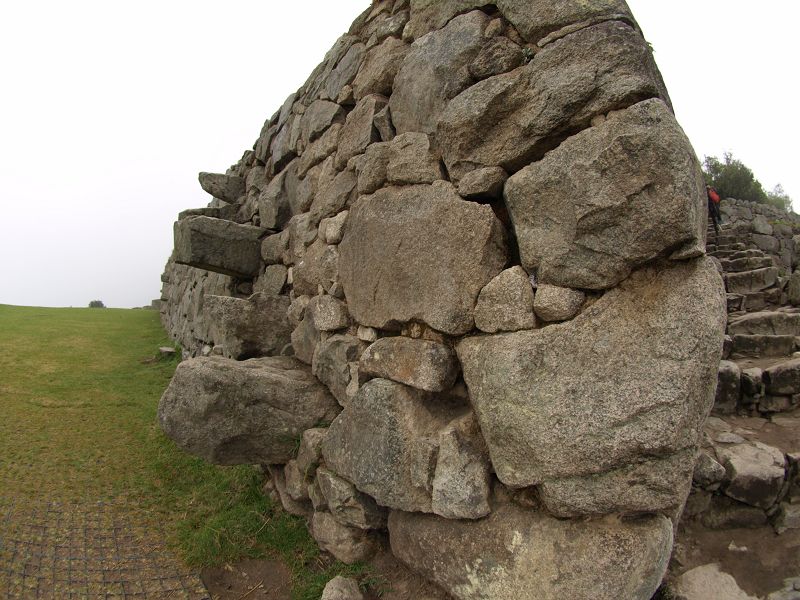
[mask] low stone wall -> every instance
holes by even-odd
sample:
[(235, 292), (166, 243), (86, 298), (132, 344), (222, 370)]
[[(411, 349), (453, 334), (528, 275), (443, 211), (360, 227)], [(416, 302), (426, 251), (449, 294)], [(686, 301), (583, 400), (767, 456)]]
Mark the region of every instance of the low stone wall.
[(208, 208), (184, 211), (175, 226), (175, 251), (166, 268), (162, 310), (165, 327), (194, 358), (181, 363), (158, 408), (162, 428), (186, 450), (219, 464), (262, 463), (270, 474), (270, 490), (288, 511), (305, 516), (319, 545), (345, 563), (367, 558), (388, 530), (392, 553), (456, 598), (650, 598), (662, 579), (671, 552), (673, 530), (689, 491), (702, 425), (712, 404), (725, 324), (725, 295), (721, 277), (705, 250), (706, 204), (699, 164), (675, 118), (651, 52), (625, 2), (475, 1), (382, 0), (361, 15), (302, 86), (264, 126), (252, 150), (225, 174), (200, 173), (200, 184), (215, 198)]

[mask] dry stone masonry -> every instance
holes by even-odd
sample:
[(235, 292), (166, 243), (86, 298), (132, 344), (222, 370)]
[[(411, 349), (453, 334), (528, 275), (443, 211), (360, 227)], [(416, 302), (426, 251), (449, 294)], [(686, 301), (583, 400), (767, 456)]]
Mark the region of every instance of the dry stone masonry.
[[(711, 408), (725, 331), (726, 296), (717, 263), (705, 255), (706, 213), (702, 175), (694, 152), (672, 114), (669, 98), (643, 35), (623, 0), (379, 0), (357, 18), (306, 81), (265, 124), (255, 144), (226, 174), (200, 173), (200, 184), (213, 198), (208, 207), (183, 212), (175, 225), (175, 247), (163, 277), (162, 322), (187, 354), (158, 406), (161, 426), (183, 449), (220, 464), (264, 464), (271, 477), (267, 489), (292, 514), (304, 516), (319, 546), (346, 563), (366, 559), (387, 537), (393, 554), (458, 599), (650, 599), (664, 576), (673, 546), (673, 534), (690, 490), (704, 422)], [(769, 374), (772, 393), (788, 394), (794, 379)]]

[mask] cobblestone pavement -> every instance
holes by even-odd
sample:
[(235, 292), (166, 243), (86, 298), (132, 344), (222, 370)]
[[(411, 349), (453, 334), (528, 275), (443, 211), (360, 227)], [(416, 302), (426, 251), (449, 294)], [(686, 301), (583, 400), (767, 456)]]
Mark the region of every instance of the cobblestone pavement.
[(0, 498), (0, 600), (42, 600), (113, 599), (204, 600), (210, 597), (198, 575), (187, 569), (164, 545), (164, 535), (152, 518), (142, 518), (129, 508), (104, 502), (89, 503), (78, 505), (55, 502), (27, 503), (4, 503)]

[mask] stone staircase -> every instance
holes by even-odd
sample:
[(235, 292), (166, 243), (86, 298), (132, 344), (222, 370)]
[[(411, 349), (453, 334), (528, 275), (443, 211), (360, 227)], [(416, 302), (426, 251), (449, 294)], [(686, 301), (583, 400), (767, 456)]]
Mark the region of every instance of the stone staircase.
[[(728, 319), (723, 358), (720, 364), (716, 397), (711, 416), (707, 422), (693, 479), (693, 487), (682, 517), (671, 573), (677, 588), (714, 562), (752, 596), (771, 600), (800, 599), (800, 590), (779, 590), (782, 580), (800, 575), (800, 420), (800, 308), (791, 305), (789, 288), (795, 249), (787, 256), (778, 255), (783, 240), (768, 241), (765, 233), (756, 233), (753, 219), (727, 220), (717, 232), (709, 225), (707, 253), (716, 259), (727, 290)], [(765, 232), (767, 223), (756, 223), (757, 229)]]

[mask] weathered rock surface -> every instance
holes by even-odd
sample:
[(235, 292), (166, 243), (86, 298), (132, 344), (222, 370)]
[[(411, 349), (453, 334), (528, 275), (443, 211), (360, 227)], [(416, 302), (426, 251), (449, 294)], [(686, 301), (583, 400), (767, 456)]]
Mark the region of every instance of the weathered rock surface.
[(285, 296), (269, 295), (257, 293), (246, 300), (232, 297), (214, 296), (206, 296), (204, 302), (204, 311), (211, 324), (211, 333), (214, 344), (223, 346), (225, 356), (238, 360), (262, 356), (271, 356), (280, 354), (291, 341), (291, 327), (285, 315), (290, 303), (289, 298)]
[(321, 468), (317, 472), (317, 480), (330, 512), (342, 524), (361, 529), (379, 529), (385, 527), (387, 515), (386, 511), (377, 505), (371, 497), (358, 491), (353, 484), (327, 469)]
[(218, 357), (193, 358), (180, 363), (159, 404), (159, 422), (164, 432), (186, 451), (217, 464), (284, 463), (291, 459), (295, 449), (295, 440), (320, 421), (331, 421), (338, 413), (339, 407), (335, 400), (301, 363), (290, 357), (268, 357), (239, 362)]
[(356, 581), (352, 579), (340, 576), (336, 576), (327, 583), (322, 593), (321, 600), (363, 600), (363, 596)]
[(229, 203), (235, 203), (239, 197), (245, 193), (245, 179), (241, 177), (214, 173), (201, 172), (199, 175), (199, 182), (204, 191), (210, 194), (214, 197)]
[(545, 284), (540, 284), (537, 289), (533, 307), (537, 316), (545, 321), (562, 321), (572, 319), (578, 312), (585, 299), (585, 295), (582, 291)]
[(368, 347), (362, 356), (359, 365), (359, 372), (364, 375), (393, 380), (429, 392), (445, 391), (452, 387), (460, 370), (455, 351), (448, 346), (432, 341), (397, 336), (379, 339)]
[(394, 80), (394, 90), (390, 100), (390, 110), (397, 133), (412, 131), (434, 133), (441, 114), (450, 100), (470, 85), (471, 81), (469, 67), (484, 43), (483, 32), (489, 18), (478, 10), (456, 17), (440, 30), (418, 39), (414, 42)]
[[(627, 5), (623, 0), (593, 0), (589, 2), (578, 0), (531, 0), (524, 2), (513, 0), (498, 0), (494, 2), (501, 12), (528, 42), (539, 43), (544, 37), (572, 25), (584, 25), (588, 22), (598, 22), (604, 19), (619, 19), (632, 22), (633, 18)], [(411, 17), (408, 34), (415, 38), (442, 27), (454, 16), (469, 9), (485, 6), (484, 0), (411, 0)]]
[(670, 589), (676, 600), (756, 600), (755, 598), (745, 593), (738, 585), (735, 579), (730, 575), (721, 571), (718, 564), (708, 564), (691, 569), (679, 577)]
[(369, 196), (362, 197), (353, 205), (348, 218), (348, 227), (340, 246), (339, 270), (351, 314), (361, 324), (388, 330), (408, 321), (422, 321), (442, 332), (455, 335), (465, 333), (473, 327), (473, 311), (478, 294), (485, 284), (501, 271), (506, 259), (506, 250), (502, 226), (489, 207), (464, 201), (449, 188), (438, 186), (409, 186), (401, 188), (385, 188)]
[(174, 259), (176, 263), (216, 272), (236, 277), (251, 278), (258, 274), (261, 263), (260, 259), (261, 239), (266, 232), (260, 228), (249, 225), (244, 225), (225, 220), (202, 216), (196, 216), (177, 221), (174, 228)]
[[(663, 83), (645, 41), (634, 29), (620, 22), (607, 22), (581, 30), (543, 49), (529, 63), (510, 72), (486, 79), (468, 88), (448, 103), (438, 123), (437, 136), (449, 174), (456, 181), (475, 168), (498, 165), (513, 173), (538, 158), (569, 134), (588, 126), (592, 118), (633, 104), (648, 98), (668, 99)], [(391, 99), (393, 116), (397, 90)], [(683, 167), (678, 167), (675, 173), (684, 173)], [(414, 55), (413, 49), (406, 62)]]
[(730, 497), (753, 506), (766, 509), (775, 504), (784, 481), (785, 471), (785, 461), (783, 453), (777, 449), (759, 442), (730, 445), (724, 445), (717, 448), (717, 455), (726, 471), (726, 480), (723, 486), (724, 493)]
[(352, 564), (366, 559), (375, 551), (375, 542), (365, 531), (344, 525), (335, 519), (329, 512), (314, 512), (311, 522), (310, 531), (312, 536), (321, 548), (331, 554), (338, 560), (346, 564)]
[(358, 362), (367, 345), (354, 336), (339, 334), (330, 337), (322, 341), (315, 347), (312, 359), (312, 370), (314, 374), (321, 382), (325, 384), (340, 404), (344, 407), (349, 401), (347, 390), (351, 380), (351, 370), (350, 365)]
[(636, 267), (659, 256), (668, 256), (681, 247), (694, 244), (698, 254), (702, 251), (706, 214), (702, 195), (703, 181), (689, 142), (663, 101), (651, 100), (612, 114), (605, 122), (573, 136), (540, 161), (525, 168), (510, 178), (505, 187), (506, 200), (518, 239), (522, 264), (528, 271), (537, 270), (541, 282), (573, 288), (604, 289), (618, 284)]
[[(497, 474), (502, 482), (515, 488), (557, 481), (566, 478), (585, 477), (585, 493), (590, 494), (597, 477), (646, 459), (653, 460), (654, 476), (669, 457), (696, 446), (701, 424), (710, 409), (725, 320), (725, 303), (719, 276), (710, 260), (699, 259), (660, 270), (641, 269), (571, 321), (539, 330), (463, 339), (457, 348), (472, 401)], [(651, 509), (665, 509), (668, 495), (654, 494)], [(683, 501), (677, 488), (668, 503), (672, 507)]]
[(531, 512), (507, 503), (497, 508), (487, 518), (476, 521), (453, 521), (434, 516), (392, 511), (389, 518), (390, 543), (395, 555), (460, 600), (518, 600), (522, 598), (568, 598), (576, 600), (649, 600), (657, 588), (666, 569), (672, 543), (671, 521), (660, 515), (627, 522), (611, 517), (601, 520), (580, 522), (556, 520), (541, 513)]
[(380, 505), (410, 511), (433, 512), (432, 497), (434, 482), (438, 471), (442, 494), (459, 489), (466, 496), (458, 500), (472, 512), (481, 512), (474, 508), (486, 502), (475, 499), (482, 488), (475, 481), (476, 473), (488, 472), (488, 463), (476, 449), (477, 445), (473, 440), (462, 457), (448, 457), (448, 452), (461, 453), (462, 448), (445, 449), (441, 464), (436, 463), (440, 455), (440, 435), (451, 422), (463, 415), (464, 410), (441, 398), (433, 402), (421, 391), (384, 379), (373, 379), (362, 386), (340, 416), (332, 423), (323, 445), (323, 456), (328, 467), (351, 482), (361, 491), (373, 497)]
[(394, 80), (409, 49), (409, 45), (394, 37), (389, 37), (381, 44), (370, 49), (367, 53), (364, 62), (353, 83), (353, 94), (355, 99), (359, 100), (363, 97), (370, 94), (379, 94), (387, 97), (391, 96)]
[(517, 266), (503, 271), (490, 281), (480, 292), (475, 309), (475, 323), (477, 328), (488, 333), (495, 333), (499, 331), (516, 331), (526, 329), (533, 329), (536, 325), (536, 319), (534, 313), (534, 293), (527, 274), (521, 267)]

